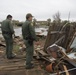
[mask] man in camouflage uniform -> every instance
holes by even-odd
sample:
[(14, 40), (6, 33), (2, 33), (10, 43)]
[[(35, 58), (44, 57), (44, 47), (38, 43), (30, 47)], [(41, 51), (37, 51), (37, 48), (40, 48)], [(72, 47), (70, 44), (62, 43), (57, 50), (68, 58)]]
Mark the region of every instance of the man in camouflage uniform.
[(14, 34), (14, 31), (11, 20), (12, 20), (12, 16), (10, 15), (8, 15), (6, 19), (6, 20), (3, 21), (1, 26), (2, 34), (5, 40), (6, 44), (6, 54), (8, 59), (10, 59), (14, 58), (14, 55), (12, 54), (13, 46), (13, 39), (12, 35)]
[(26, 69), (30, 69), (34, 67), (32, 63), (31, 62), (33, 58), (34, 47), (33, 42), (36, 41), (37, 41), (37, 40), (34, 28), (31, 23), (32, 21), (32, 17), (33, 17), (29, 12), (26, 16), (26, 20), (22, 26), (22, 33), (25, 45), (26, 45)]

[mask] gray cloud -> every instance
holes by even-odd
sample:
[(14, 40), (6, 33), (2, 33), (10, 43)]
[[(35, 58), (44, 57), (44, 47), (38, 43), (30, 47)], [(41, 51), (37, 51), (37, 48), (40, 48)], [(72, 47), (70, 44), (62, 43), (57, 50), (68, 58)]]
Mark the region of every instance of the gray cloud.
[(28, 12), (32, 13), (35, 17), (36, 19), (41, 20), (45, 20), (49, 18), (52, 18), (53, 14), (55, 14), (58, 10), (61, 14), (61, 18), (63, 19), (67, 19), (68, 17), (69, 11), (71, 13), (71, 17), (70, 20), (75, 20), (76, 18), (76, 14), (75, 16), (76, 12), (75, 8), (76, 6), (76, 0), (0, 0), (0, 20), (6, 19), (5, 18), (8, 14), (12, 14), (14, 19), (21, 20), (19, 21), (24, 21), (25, 20), (25, 16)]

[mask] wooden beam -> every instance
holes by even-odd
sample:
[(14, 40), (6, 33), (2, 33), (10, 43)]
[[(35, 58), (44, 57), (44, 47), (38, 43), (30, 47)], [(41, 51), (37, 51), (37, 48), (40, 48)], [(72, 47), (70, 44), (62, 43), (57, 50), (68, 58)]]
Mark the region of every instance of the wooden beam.
[(0, 41), (0, 46), (6, 47), (7, 46)]
[(70, 75), (66, 66), (64, 65), (63, 64), (64, 70), (66, 73), (66, 75)]

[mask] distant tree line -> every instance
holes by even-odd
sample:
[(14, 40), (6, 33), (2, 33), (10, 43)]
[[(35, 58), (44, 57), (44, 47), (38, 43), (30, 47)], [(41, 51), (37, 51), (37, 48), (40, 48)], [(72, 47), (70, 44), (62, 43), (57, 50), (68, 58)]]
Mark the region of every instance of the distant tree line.
[[(38, 20), (34, 18), (32, 22), (33, 26), (39, 26), (44, 25), (49, 26), (53, 24), (60, 25), (64, 25), (68, 22), (71, 24), (76, 25), (76, 22), (71, 22), (68, 20), (61, 21), (63, 20), (61, 20), (61, 16), (60, 12), (58, 12), (53, 15), (53, 20), (52, 22), (50, 18), (49, 18), (45, 21), (36, 21)], [(22, 26), (23, 24), (23, 22), (21, 22), (18, 20), (13, 20), (12, 22), (14, 26)], [(0, 24), (2, 23), (1, 21)]]

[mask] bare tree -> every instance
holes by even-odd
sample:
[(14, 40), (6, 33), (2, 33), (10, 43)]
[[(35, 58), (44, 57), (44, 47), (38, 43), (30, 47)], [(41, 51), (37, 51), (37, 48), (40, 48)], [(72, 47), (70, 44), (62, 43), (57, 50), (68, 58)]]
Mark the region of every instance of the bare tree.
[(50, 17), (48, 20), (47, 18), (47, 25), (50, 26), (51, 22), (51, 21)]
[(59, 23), (61, 22), (60, 13), (61, 12), (57, 12), (57, 13), (53, 15), (54, 22)]

